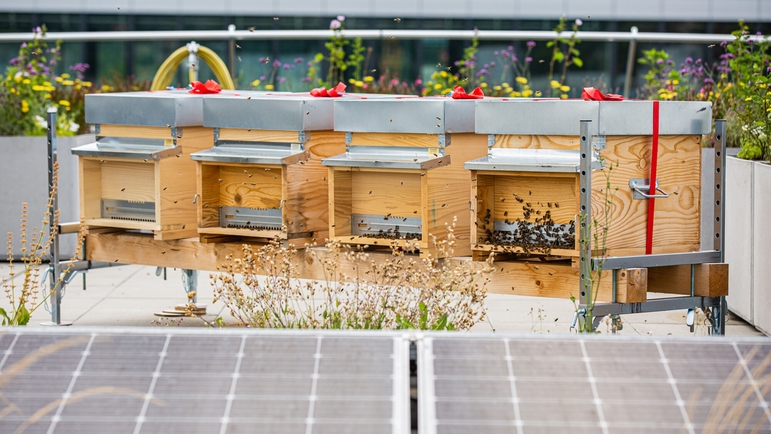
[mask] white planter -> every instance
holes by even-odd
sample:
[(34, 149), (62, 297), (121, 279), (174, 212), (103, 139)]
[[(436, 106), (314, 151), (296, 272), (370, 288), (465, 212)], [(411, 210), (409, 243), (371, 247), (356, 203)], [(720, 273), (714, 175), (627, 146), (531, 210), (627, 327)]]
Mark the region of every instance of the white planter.
[(768, 258), (771, 257), (771, 233), (767, 228), (766, 222), (771, 211), (771, 167), (768, 163), (747, 161), (728, 156), (726, 163), (726, 202), (725, 259), (729, 266), (729, 287), (728, 306), (730, 310), (767, 334), (771, 333), (771, 263)]
[[(48, 197), (47, 148), (46, 137), (0, 137), (0, 213), (0, 233), (5, 241), (6, 232), (13, 232), (15, 240), (13, 250), (14, 256), (18, 258), (20, 254), (20, 246), (18, 241), (22, 202), (28, 202), (29, 206), (28, 234), (34, 228), (41, 228)], [(71, 154), (71, 148), (95, 141), (94, 135), (89, 134), (72, 137), (57, 137), (57, 157), (60, 164), (59, 177), (59, 207), (61, 211), (61, 223), (79, 221), (79, 210), (77, 158)], [(75, 250), (76, 239), (75, 235), (66, 235), (61, 238), (61, 254), (68, 259)], [(0, 260), (6, 260), (6, 249), (2, 249)]]

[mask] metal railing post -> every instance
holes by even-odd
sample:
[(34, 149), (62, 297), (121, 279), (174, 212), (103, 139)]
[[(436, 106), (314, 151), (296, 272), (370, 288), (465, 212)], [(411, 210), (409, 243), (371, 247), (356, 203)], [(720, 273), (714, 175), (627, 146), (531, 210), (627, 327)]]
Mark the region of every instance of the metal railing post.
[[(725, 153), (726, 143), (726, 120), (717, 120), (715, 123), (715, 138), (714, 142), (715, 158), (715, 171), (714, 176), (715, 182), (713, 207), (714, 205), (714, 249), (720, 252), (720, 262), (725, 262), (725, 241), (724, 237), (725, 231), (725, 167), (726, 157)], [(719, 305), (713, 307), (713, 334), (718, 335), (724, 335), (727, 311), (726, 297), (720, 297)]]
[(591, 166), (592, 152), (590, 130), (591, 120), (580, 120), (580, 153), (579, 176), (579, 194), (580, 198), (578, 222), (579, 226), (579, 241), (580, 245), (579, 270), (580, 275), (579, 284), (579, 330), (584, 331), (593, 327), (592, 320), (592, 275), (591, 252), (592, 246), (591, 185)]
[(636, 52), (637, 41), (635, 38), (638, 33), (638, 28), (634, 25), (630, 30), (632, 37), (629, 42), (629, 47), (626, 68), (624, 86), (623, 96), (629, 99), (631, 91), (631, 86), (633, 79), (633, 75)]

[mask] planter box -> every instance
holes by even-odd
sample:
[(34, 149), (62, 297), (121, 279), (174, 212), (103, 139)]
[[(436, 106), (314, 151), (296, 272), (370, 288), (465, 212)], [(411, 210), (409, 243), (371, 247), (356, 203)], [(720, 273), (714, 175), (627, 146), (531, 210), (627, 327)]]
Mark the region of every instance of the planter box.
[[(0, 161), (0, 233), (13, 232), (15, 237), (13, 251), (14, 258), (20, 258), (19, 232), (22, 202), (29, 202), (29, 232), (34, 227), (39, 228), (43, 219), (48, 195), (47, 160), (47, 137), (7, 137), (0, 137), (0, 152), (4, 156)], [(94, 141), (94, 135), (89, 134), (72, 137), (57, 137), (57, 156), (60, 164), (59, 183), (59, 207), (61, 211), (61, 223), (79, 221), (78, 192), (77, 157), (71, 154), (71, 149)], [(75, 249), (76, 238), (73, 234), (61, 238), (61, 255), (66, 258), (71, 256)], [(4, 253), (2, 259), (6, 259)]]
[(768, 258), (771, 253), (771, 233), (763, 225), (771, 208), (771, 199), (768, 194), (771, 189), (771, 167), (768, 163), (747, 161), (728, 156), (726, 163), (726, 236), (725, 259), (730, 265), (728, 306), (731, 311), (766, 333), (771, 333), (771, 270), (768, 266)]

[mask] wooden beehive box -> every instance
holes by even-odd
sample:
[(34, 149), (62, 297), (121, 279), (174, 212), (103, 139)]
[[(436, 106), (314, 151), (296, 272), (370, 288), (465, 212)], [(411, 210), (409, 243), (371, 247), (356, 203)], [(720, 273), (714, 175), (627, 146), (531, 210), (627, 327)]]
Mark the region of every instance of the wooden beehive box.
[(85, 102), (87, 122), (94, 124), (97, 139), (95, 143), (76, 148), (71, 151), (79, 157), (80, 199), (81, 214), (89, 230), (100, 228), (152, 231), (157, 240), (181, 239), (196, 235), (195, 176), (195, 165), (189, 154), (212, 146), (212, 130), (202, 126), (202, 97), (178, 91), (87, 94)]
[(450, 251), (439, 252), (431, 236), (440, 242), (447, 238), (449, 225), (455, 220), (453, 255), (466, 256), (470, 254), (469, 203), (470, 175), (463, 167), (463, 162), (486, 155), (486, 136), (474, 135), (474, 102), (441, 98), (416, 99), (368, 100), (339, 100), (335, 102), (335, 131), (346, 132), (346, 153), (323, 161), (329, 169), (329, 188), (330, 238), (348, 244), (375, 246), (401, 246), (417, 242), (421, 255), (448, 256)]
[(333, 100), (328, 98), (315, 98), (306, 94), (263, 94), (242, 92), (238, 95), (222, 95), (207, 97), (204, 101), (204, 125), (215, 128), (215, 146), (191, 156), (197, 162), (198, 232), (202, 241), (219, 241), (235, 237), (242, 238), (288, 240), (299, 245), (316, 240), (321, 243), (328, 235), (328, 205), (327, 171), (320, 160), (345, 151), (345, 133), (333, 132)]
[[(465, 164), (472, 174), (472, 191), (474, 214), (472, 229), (472, 246), (475, 257), (485, 257), (492, 251), (510, 254), (576, 258), (579, 254), (577, 223), (579, 204), (579, 133), (581, 120), (591, 120), (591, 141), (597, 149), (593, 158), (591, 205), (592, 219), (600, 224), (594, 229), (599, 238), (591, 240), (594, 251), (604, 249), (607, 256), (641, 255), (645, 253), (649, 200), (636, 199), (629, 180), (647, 183), (650, 173), (653, 119), (653, 101), (602, 102), (580, 101), (540, 101), (495, 99), (477, 102), (476, 132), (488, 135), (489, 153), (487, 157)], [(692, 252), (700, 250), (701, 136), (711, 132), (711, 104), (698, 102), (661, 102), (657, 179), (659, 188), (669, 194), (668, 198), (655, 200), (652, 253)], [(606, 242), (602, 240), (606, 221), (608, 225)], [(610, 205), (605, 206), (608, 181)]]

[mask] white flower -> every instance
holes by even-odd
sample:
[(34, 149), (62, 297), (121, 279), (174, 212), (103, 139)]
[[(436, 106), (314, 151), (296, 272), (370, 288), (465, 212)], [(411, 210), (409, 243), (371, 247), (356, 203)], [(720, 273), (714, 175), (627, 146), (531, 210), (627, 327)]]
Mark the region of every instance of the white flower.
[(577, 19), (576, 18), (575, 23), (577, 26), (581, 26), (583, 24), (581, 19)]
[(71, 121), (69, 126), (69, 130), (74, 133), (76, 133), (79, 129), (79, 125), (76, 123)]
[(35, 115), (34, 119), (36, 124), (40, 127), (44, 129), (48, 128), (47, 127), (47, 122), (44, 118), (39, 115)]
[(335, 29), (339, 29), (341, 26), (341, 22), (337, 20), (332, 20), (330, 24), (330, 29), (335, 30)]
[(345, 16), (341, 15), (338, 15), (337, 18), (337, 20), (341, 22), (345, 21)]

